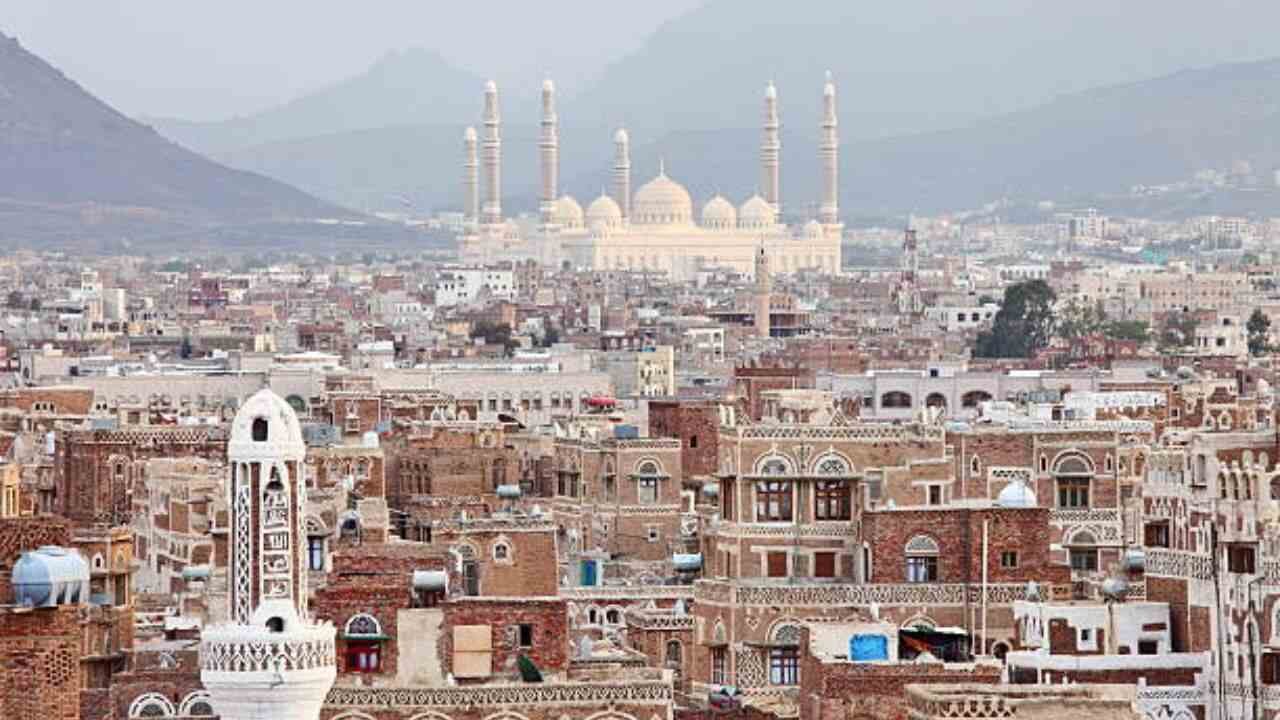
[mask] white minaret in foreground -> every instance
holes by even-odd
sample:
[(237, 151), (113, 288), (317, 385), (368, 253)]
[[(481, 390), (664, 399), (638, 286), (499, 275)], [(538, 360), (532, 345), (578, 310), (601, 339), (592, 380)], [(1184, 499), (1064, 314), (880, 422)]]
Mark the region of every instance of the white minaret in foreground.
[(463, 206), (464, 220), (471, 222), (478, 221), (480, 209), (479, 190), (478, 136), (474, 127), (467, 127), (464, 133), (464, 174), (463, 189), (464, 197)]
[(306, 487), (303, 476), (305, 448), (298, 419), (292, 408), (271, 390), (262, 389), (245, 402), (233, 421), (228, 447), (229, 590), (227, 622), (204, 628), (200, 647), (201, 681), (210, 694), (214, 710), (224, 720), (316, 720), (335, 677), (335, 628), (329, 623), (317, 624), (308, 616), (303, 521)]
[(825, 225), (836, 225), (839, 221), (838, 193), (839, 149), (836, 89), (829, 70), (824, 87), (824, 112), (820, 153), (823, 171), (823, 180), (820, 213), (820, 222)]
[(631, 163), (629, 147), (629, 137), (626, 129), (618, 129), (614, 135), (615, 154), (612, 178), (612, 198), (619, 206), (623, 221), (629, 220), (631, 203)]
[(760, 151), (761, 171), (761, 179), (760, 183), (765, 199), (770, 205), (776, 218), (781, 216), (780, 195), (780, 142), (779, 131), (780, 127), (777, 104), (777, 89), (771, 81), (766, 89), (765, 94), (763, 133)]
[(495, 82), (489, 81), (486, 85), (485, 92), (483, 154), (483, 160), (486, 191), (482, 210), (483, 222), (487, 224), (496, 224), (502, 222), (501, 193), (501, 154), (500, 119), (498, 90)]
[(539, 144), (541, 164), (541, 197), (540, 208), (541, 222), (545, 225), (554, 222), (558, 191), (559, 153), (558, 118), (555, 108), (555, 89), (552, 81), (548, 79), (543, 82), (542, 93), (542, 110), (541, 133)]

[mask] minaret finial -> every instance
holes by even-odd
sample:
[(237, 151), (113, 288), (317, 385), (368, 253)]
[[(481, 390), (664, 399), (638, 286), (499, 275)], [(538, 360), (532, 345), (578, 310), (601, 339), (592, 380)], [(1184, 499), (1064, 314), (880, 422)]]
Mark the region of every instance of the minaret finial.
[(659, 176), (665, 177), (665, 158), (660, 156), (660, 161)]

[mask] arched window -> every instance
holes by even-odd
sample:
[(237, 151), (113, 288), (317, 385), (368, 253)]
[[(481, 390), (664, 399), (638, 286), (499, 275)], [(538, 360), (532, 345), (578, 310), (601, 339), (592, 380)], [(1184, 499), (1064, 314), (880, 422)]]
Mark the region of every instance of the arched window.
[(1061, 458), (1055, 463), (1054, 472), (1057, 492), (1058, 508), (1090, 508), (1090, 491), (1093, 469), (1088, 459), (1080, 455), (1069, 455)]
[(989, 401), (993, 399), (990, 393), (980, 390), (976, 390), (965, 393), (962, 397), (962, 407), (967, 408), (977, 408), (981, 403)]
[(640, 504), (656, 504), (659, 497), (659, 480), (663, 477), (660, 466), (653, 460), (645, 460), (638, 464), (635, 472), (637, 483), (638, 500)]
[(616, 626), (622, 624), (622, 617), (620, 611), (616, 608), (608, 608), (605, 613), (605, 621), (607, 624)]
[(941, 393), (931, 393), (926, 398), (926, 407), (933, 408), (938, 408), (947, 409), (947, 401), (946, 396)]
[(285, 626), (284, 619), (280, 617), (271, 617), (265, 623), (269, 632), (274, 633), (283, 633)]
[(815, 483), (815, 511), (814, 516), (816, 520), (849, 520), (851, 516), (851, 495), (849, 481), (844, 478), (826, 480), (820, 480)]
[(677, 668), (681, 667), (682, 661), (682, 648), (680, 642), (675, 640), (671, 640), (666, 643), (665, 654), (665, 661), (668, 666)]
[(912, 398), (910, 394), (900, 391), (890, 391), (885, 393), (881, 397), (881, 407), (885, 409), (900, 409), (912, 407)]
[(926, 535), (915, 535), (905, 545), (906, 565), (906, 581), (912, 583), (938, 582), (938, 558), (940, 549), (936, 540)]
[(496, 563), (509, 564), (513, 561), (513, 555), (511, 546), (508, 540), (502, 539), (495, 542), (492, 547), (492, 558)]
[(147, 693), (138, 697), (131, 703), (128, 713), (128, 718), (160, 718), (173, 716), (175, 712), (173, 705), (166, 697), (158, 693)]
[(799, 685), (799, 653), (800, 627), (791, 623), (779, 623), (770, 634), (769, 669), (770, 683), (774, 685), (789, 686)]
[(259, 417), (252, 420), (251, 434), (253, 442), (266, 442), (269, 436), (268, 429), (268, 422), (265, 418)]
[(845, 476), (849, 474), (849, 465), (841, 458), (834, 455), (830, 455), (819, 459), (816, 466), (816, 470), (815, 474), (819, 476), (834, 477)]
[(194, 691), (186, 696), (182, 702), (178, 711), (178, 715), (182, 716), (197, 717), (209, 717), (214, 716), (209, 694), (205, 691)]
[(975, 455), (971, 457), (970, 469), (972, 474), (976, 475), (981, 472), (981, 462), (978, 456)]
[(352, 616), (346, 624), (343, 635), (346, 645), (346, 671), (358, 673), (376, 673), (381, 671), (381, 645), (385, 639), (379, 620), (366, 613), (361, 613)]

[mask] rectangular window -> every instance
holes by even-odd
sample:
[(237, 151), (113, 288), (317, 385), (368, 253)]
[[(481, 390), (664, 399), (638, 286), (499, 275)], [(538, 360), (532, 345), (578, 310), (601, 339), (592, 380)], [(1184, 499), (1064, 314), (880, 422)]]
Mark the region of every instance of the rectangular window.
[(906, 581), (912, 583), (936, 582), (938, 577), (937, 556), (909, 556), (906, 560)]
[(851, 495), (848, 480), (833, 480), (817, 481), (815, 489), (815, 520), (849, 520), (851, 516)]
[(652, 477), (642, 477), (638, 480), (639, 504), (656, 504), (658, 497), (657, 479)]
[(930, 485), (928, 488), (928, 505), (942, 505), (942, 485)]
[(475, 560), (465, 560), (462, 564), (463, 587), (465, 596), (479, 596), (479, 569)]
[(736, 484), (733, 480), (723, 479), (720, 483), (721, 508), (722, 516), (725, 521), (736, 521), (736, 505), (735, 500)]
[(774, 685), (793, 686), (798, 684), (799, 658), (798, 648), (790, 647), (772, 648), (770, 652), (770, 682)]
[(836, 554), (832, 552), (820, 552), (814, 554), (814, 577), (821, 578), (831, 578), (835, 577), (835, 566)]
[(1058, 492), (1058, 507), (1063, 508), (1089, 508), (1089, 497), (1090, 481), (1086, 478), (1068, 478), (1058, 480), (1057, 486)]
[(1151, 522), (1144, 525), (1144, 544), (1148, 547), (1168, 548), (1170, 546), (1169, 533), (1169, 522)]
[(381, 643), (377, 641), (361, 641), (347, 640), (346, 671), (354, 673), (375, 673), (380, 671), (381, 649)]
[(1018, 553), (1015, 551), (1003, 551), (1001, 554), (1001, 568), (1012, 569), (1018, 567)]
[(518, 631), (519, 646), (522, 648), (530, 648), (533, 646), (534, 634), (534, 626), (531, 624), (518, 624)]
[(1096, 550), (1092, 549), (1070, 549), (1069, 554), (1071, 568), (1075, 571), (1090, 572), (1097, 571), (1098, 567), (1098, 555)]
[(1228, 550), (1228, 568), (1230, 572), (1239, 573), (1251, 574), (1255, 572), (1255, 552), (1253, 547), (1247, 546), (1231, 546)]
[(773, 578), (787, 577), (787, 552), (770, 552), (766, 554), (767, 568), (767, 576)]
[(660, 537), (660, 533), (658, 528), (654, 526), (647, 527), (647, 540), (651, 543), (655, 543), (659, 541)]
[(789, 521), (793, 520), (792, 509), (792, 493), (790, 483), (779, 481), (764, 481), (756, 483), (757, 506), (756, 511), (756, 520), (760, 522), (779, 521)]
[(721, 646), (711, 647), (711, 683), (721, 685), (726, 684), (727, 676), (727, 648)]
[(1261, 683), (1265, 685), (1280, 685), (1280, 653), (1266, 653), (1262, 655), (1261, 670)]
[(1154, 655), (1158, 654), (1159, 645), (1158, 641), (1152, 640), (1140, 640), (1138, 643), (1138, 655)]
[(323, 537), (316, 536), (308, 537), (308, 565), (310, 570), (315, 571), (323, 571), (325, 551), (324, 549), (325, 541)]

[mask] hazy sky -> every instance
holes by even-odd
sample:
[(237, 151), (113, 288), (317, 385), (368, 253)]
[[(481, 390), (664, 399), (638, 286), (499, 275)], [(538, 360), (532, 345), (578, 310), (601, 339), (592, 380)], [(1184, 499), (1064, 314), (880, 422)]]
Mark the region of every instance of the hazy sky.
[(660, 23), (700, 4), (703, 0), (356, 0), (3, 0), (0, 4), (0, 32), (11, 35), (109, 103), (128, 114), (211, 120), (256, 111), (360, 72), (389, 51), (416, 46), (433, 48), (462, 68), (506, 82), (535, 82), (545, 71), (553, 74), (562, 90), (572, 92), (610, 62), (638, 46)]

